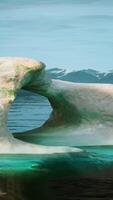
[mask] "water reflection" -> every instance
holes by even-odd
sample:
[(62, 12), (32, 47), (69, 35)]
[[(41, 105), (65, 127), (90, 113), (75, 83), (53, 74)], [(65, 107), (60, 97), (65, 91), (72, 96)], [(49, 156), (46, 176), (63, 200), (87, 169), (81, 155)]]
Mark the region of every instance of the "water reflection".
[[(101, 154), (103, 151), (100, 147), (100, 152), (95, 152), (90, 148), (91, 152), (87, 152), (64, 154), (42, 155), (34, 155), (36, 156), (28, 155), (0, 156), (0, 200), (4, 199), (7, 200), (38, 200), (45, 199), (65, 200), (72, 199), (70, 200), (87, 199), (105, 199), (113, 195), (112, 189), (113, 179), (113, 159), (109, 160), (105, 156), (101, 160)], [(113, 154), (111, 146), (111, 154), (109, 153), (108, 157)]]

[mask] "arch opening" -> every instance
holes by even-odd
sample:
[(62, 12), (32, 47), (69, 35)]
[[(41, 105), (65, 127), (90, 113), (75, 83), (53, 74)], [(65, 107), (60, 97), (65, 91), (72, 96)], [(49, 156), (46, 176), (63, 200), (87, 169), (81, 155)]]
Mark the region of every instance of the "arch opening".
[(17, 93), (17, 96), (15, 100), (12, 104), (8, 113), (8, 118), (7, 125), (11, 133), (19, 133), (32, 130), (33, 129), (41, 127), (48, 119), (52, 111), (52, 110), (51, 106), (47, 98), (38, 94), (33, 93), (29, 91), (21, 90)]
[[(11, 106), (15, 100), (18, 92), (21, 88), (29, 90), (45, 96), (50, 100), (50, 97), (57, 96), (56, 92), (54, 92), (54, 84), (52, 84), (52, 80), (48, 79), (45, 72), (44, 67), (45, 69), (45, 64), (39, 61), (34, 60), (26, 58), (12, 58), (8, 57), (8, 58), (5, 57), (0, 59), (0, 84), (1, 82), (0, 89), (0, 153), (17, 154), (38, 154), (46, 154), (66, 152), (73, 151), (73, 148), (53, 147), (49, 147), (41, 145), (37, 145), (27, 142), (25, 142), (20, 139), (14, 137), (11, 130), (10, 132), (7, 126), (8, 113)], [(59, 100), (61, 101), (61, 97), (60, 100), (59, 97), (57, 102), (57, 99), (55, 105), (59, 103)], [(62, 111), (61, 109), (61, 111), (58, 110), (61, 115)], [(29, 114), (27, 111), (27, 116), (29, 116)], [(30, 107), (30, 103), (28, 102), (28, 103)], [(29, 125), (32, 122), (30, 121)], [(55, 89), (55, 91), (57, 91), (57, 89)], [(53, 108), (54, 109), (58, 107)]]

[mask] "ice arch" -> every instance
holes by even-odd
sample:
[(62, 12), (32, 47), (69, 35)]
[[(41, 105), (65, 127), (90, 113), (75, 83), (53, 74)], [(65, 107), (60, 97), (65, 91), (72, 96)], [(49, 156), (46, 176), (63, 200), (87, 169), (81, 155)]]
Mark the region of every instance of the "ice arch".
[[(46, 76), (44, 69), (45, 68), (45, 64), (39, 61), (34, 60), (25, 58), (11, 58), (1, 57), (0, 60), (0, 153), (34, 153), (45, 154), (54, 153), (58, 153), (72, 151), (80, 151), (80, 149), (64, 147), (48, 147), (39, 145), (35, 145), (20, 141), (20, 140), (14, 138), (12, 134), (9, 131), (7, 127), (7, 115), (10, 107), (13, 101), (15, 100), (16, 96), (18, 90), (22, 88), (34, 91), (49, 98), (49, 96), (49, 94), (51, 90), (51, 80), (49, 80)], [(54, 94), (51, 94), (50, 97), (54, 96)]]
[[(73, 135), (69, 134), (69, 138), (74, 135), (72, 138), (71, 142), (74, 141), (74, 145), (88, 145), (113, 144), (113, 85), (107, 84), (77, 84), (61, 81), (48, 79), (44, 70), (45, 64), (39, 61), (34, 60), (25, 58), (0, 58), (0, 153), (55, 153), (71, 151), (81, 151), (77, 148), (63, 147), (50, 147), (32, 144), (15, 139), (8, 129), (6, 125), (7, 121), (7, 114), (10, 107), (12, 103), (16, 97), (17, 91), (22, 88), (42, 95), (48, 98), (51, 104), (53, 111), (49, 119), (42, 128), (44, 131), (52, 127), (52, 132), (54, 127), (58, 127), (57, 132), (61, 129), (58, 128), (63, 125), (65, 127), (65, 131), (72, 131)], [(29, 137), (26, 132), (26, 138)], [(36, 133), (37, 129), (32, 132)], [(68, 129), (69, 126), (72, 129)], [(18, 138), (22, 138), (17, 136)], [(61, 133), (62, 135), (62, 128)]]

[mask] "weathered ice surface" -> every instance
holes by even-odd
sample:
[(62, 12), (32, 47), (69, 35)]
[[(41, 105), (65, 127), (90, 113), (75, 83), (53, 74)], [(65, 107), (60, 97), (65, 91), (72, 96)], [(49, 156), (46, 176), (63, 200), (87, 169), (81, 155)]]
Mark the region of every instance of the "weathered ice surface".
[(26, 86), (36, 82), (37, 86), (37, 91), (39, 87), (39, 91), (40, 93), (40, 89), (44, 92), (46, 93), (46, 88), (47, 86), (48, 88), (51, 83), (51, 81), (47, 79), (44, 70), (45, 65), (42, 62), (30, 59), (24, 58), (11, 58), (7, 57), (9, 58), (0, 58), (0, 153), (19, 153), (17, 154), (24, 153), (37, 153), (41, 154), (48, 153), (58, 153), (72, 151), (78, 151), (80, 150), (75, 148), (61, 147), (48, 147), (39, 145), (35, 145), (23, 142), (19, 140), (14, 138), (12, 134), (9, 131), (6, 124), (7, 124), (7, 117), (8, 111), (13, 101), (15, 100), (17, 91), (22, 88)]
[[(49, 100), (53, 109), (53, 111), (50, 117), (40, 129), (35, 129), (22, 134), (17, 136), (25, 141), (31, 141), (35, 143), (40, 140), (40, 144), (59, 145), (81, 146), (100, 145), (113, 145), (113, 84), (79, 84), (56, 80), (52, 80), (49, 86), (46, 88), (46, 92), (41, 89), (42, 95), (46, 96)], [(37, 86), (39, 84), (34, 81), (26, 88), (32, 91), (39, 93)]]
[(16, 135), (17, 137), (22, 139), (25, 141), (29, 141), (37, 144), (40, 140), (40, 144), (59, 145), (79, 146), (102, 145), (113, 145), (113, 84), (87, 84), (73, 83), (64, 81), (56, 80), (47, 81), (43, 75), (42, 85), (41, 83), (39, 87), (38, 77), (34, 79), (34, 80), (24, 88), (34, 92), (39, 93), (47, 97), (51, 104), (53, 111), (50, 117), (44, 124), (41, 128), (35, 129), (26, 133), (20, 135)]
[[(67, 137), (68, 142), (65, 145), (69, 146), (96, 145), (113, 144), (113, 122), (113, 85), (107, 84), (81, 84), (65, 82), (66, 81), (52, 80), (48, 79), (44, 70), (45, 66), (43, 63), (35, 60), (24, 58), (0, 58), (0, 153), (57, 153), (73, 151), (75, 152), (82, 151), (78, 148), (64, 147), (60, 147), (59, 144), (64, 145)], [(7, 120), (7, 114), (10, 107), (13, 101), (15, 100), (17, 91), (21, 89), (21, 88), (27, 90), (40, 94), (47, 97), (53, 109), (49, 119), (46, 121), (42, 127), (26, 132), (22, 134), (15, 134), (15, 139), (9, 131), (6, 126)], [(44, 138), (47, 132), (48, 138), (51, 140), (53, 133), (55, 138), (57, 134), (61, 138), (63, 138), (63, 143), (58, 144), (59, 147), (53, 146), (55, 147), (49, 146), (50, 147), (38, 145), (37, 135)], [(50, 142), (49, 145), (56, 145)], [(46, 143), (40, 142), (41, 145)], [(24, 142), (19, 140), (18, 139), (24, 140)], [(29, 144), (34, 143), (36, 144)]]

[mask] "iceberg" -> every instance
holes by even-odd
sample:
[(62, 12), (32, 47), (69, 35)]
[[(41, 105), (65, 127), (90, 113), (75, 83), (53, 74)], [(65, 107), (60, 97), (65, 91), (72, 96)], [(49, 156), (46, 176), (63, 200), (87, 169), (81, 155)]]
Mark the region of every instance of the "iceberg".
[[(74, 83), (63, 81), (57, 80), (53, 80), (47, 77), (45, 70), (45, 64), (39, 61), (27, 58), (1, 57), (0, 60), (0, 153), (21, 154), (49, 154), (53, 153), (76, 152), (80, 152), (83, 150), (77, 147), (77, 148), (67, 146), (49, 146), (36, 144), (35, 140), (38, 131), (42, 135), (48, 131), (53, 132), (56, 134), (64, 134), (63, 138), (67, 137), (67, 133), (62, 133), (63, 128), (65, 127), (65, 132), (68, 132), (68, 137), (72, 138), (69, 146), (98, 145), (113, 144), (112, 134), (113, 128), (113, 108), (113, 84), (94, 84)], [(16, 98), (17, 93), (20, 89), (24, 89), (41, 95), (46, 97), (49, 101), (53, 110), (51, 114), (49, 119), (44, 123), (42, 127), (26, 132), (22, 134), (11, 134), (7, 127), (7, 116), (9, 109), (13, 102)], [(34, 137), (34, 141), (29, 139)], [(72, 142), (74, 139), (74, 144)], [(51, 134), (48, 136), (51, 137)]]
[(39, 88), (39, 93), (41, 92), (40, 89), (43, 88), (42, 91), (46, 93), (46, 89), (50, 84), (50, 80), (46, 79), (44, 70), (45, 66), (42, 62), (26, 58), (19, 58), (1, 57), (0, 60), (0, 153), (9, 154), (48, 154), (55, 153), (74, 152), (78, 152), (82, 151), (78, 148), (64, 147), (51, 147), (53, 146), (47, 147), (47, 146), (31, 144), (20, 140), (15, 138), (14, 137), (10, 132), (7, 127), (7, 115), (10, 107), (14, 100), (15, 100), (17, 92), (22, 88), (27, 88), (27, 86), (31, 87), (32, 83), (34, 84), (38, 84), (36, 88)]

